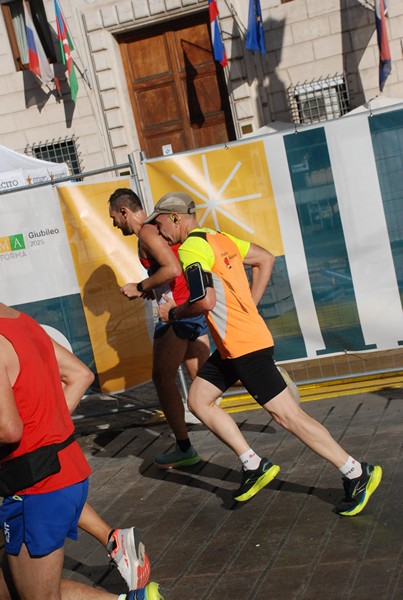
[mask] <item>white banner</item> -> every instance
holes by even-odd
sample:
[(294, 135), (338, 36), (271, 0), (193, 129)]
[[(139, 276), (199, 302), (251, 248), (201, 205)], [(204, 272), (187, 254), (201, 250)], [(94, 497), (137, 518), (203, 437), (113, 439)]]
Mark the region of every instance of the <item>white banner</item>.
[(15, 305), (73, 294), (79, 291), (77, 279), (72, 259), (65, 226), (56, 191), (49, 186), (0, 196), (0, 299), (6, 304)]
[(18, 169), (19, 170), (9, 171), (5, 173), (0, 173), (0, 191), (6, 191), (13, 190), (19, 187), (26, 185), (26, 180), (24, 174), (22, 170)]
[(345, 352), (395, 349), (403, 344), (403, 322), (402, 299), (403, 273), (402, 153), (403, 109), (390, 109), (371, 115), (361, 113), (303, 128), (296, 134), (293, 129), (213, 147), (143, 161), (144, 179), (154, 203), (166, 193), (177, 190), (190, 193), (195, 200), (201, 225), (224, 231), (267, 248), (276, 256), (273, 277), (259, 305), (259, 310), (273, 333), (278, 360), (291, 360)]

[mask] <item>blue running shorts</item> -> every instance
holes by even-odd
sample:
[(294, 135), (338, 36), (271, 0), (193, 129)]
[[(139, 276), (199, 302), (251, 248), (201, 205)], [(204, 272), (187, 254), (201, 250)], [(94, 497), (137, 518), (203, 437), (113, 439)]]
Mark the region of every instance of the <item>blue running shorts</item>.
[(199, 337), (208, 333), (208, 327), (204, 315), (177, 320), (171, 323), (166, 323), (160, 320), (156, 324), (154, 332), (154, 339), (157, 339), (163, 336), (166, 332), (172, 326), (177, 337), (183, 339), (194, 341)]
[(82, 482), (51, 492), (40, 494), (29, 494), (22, 496), (10, 496), (5, 498), (0, 508), (0, 523), (3, 530), (5, 543), (4, 547), (7, 554), (18, 556), (22, 545), (25, 543), (31, 557), (43, 556), (63, 547), (67, 537), (76, 540), (78, 536), (77, 525), (88, 494), (88, 478)]

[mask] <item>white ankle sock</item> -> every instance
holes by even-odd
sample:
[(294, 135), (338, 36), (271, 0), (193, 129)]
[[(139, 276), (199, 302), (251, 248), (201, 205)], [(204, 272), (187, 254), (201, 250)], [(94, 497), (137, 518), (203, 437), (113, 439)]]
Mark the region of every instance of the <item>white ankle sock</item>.
[(350, 479), (353, 479), (361, 476), (362, 470), (361, 463), (355, 460), (353, 457), (349, 456), (345, 464), (341, 467), (339, 469), (342, 475)]
[(250, 447), (247, 451), (239, 456), (240, 459), (244, 470), (253, 470), (258, 468), (261, 460), (261, 457), (254, 452)]

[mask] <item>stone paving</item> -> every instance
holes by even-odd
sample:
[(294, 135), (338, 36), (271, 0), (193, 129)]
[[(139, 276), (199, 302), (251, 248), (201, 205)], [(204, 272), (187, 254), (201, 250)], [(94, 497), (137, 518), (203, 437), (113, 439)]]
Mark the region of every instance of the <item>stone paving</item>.
[[(182, 470), (160, 471), (152, 463), (153, 456), (172, 448), (174, 442), (165, 423), (159, 417), (157, 400), (151, 384), (115, 398), (103, 396), (86, 398), (79, 407), (76, 425), (78, 439), (93, 468), (90, 487), (90, 502), (111, 525), (124, 527), (134, 525), (144, 529), (147, 550), (152, 564), (152, 578), (163, 586), (166, 600), (267, 600), (271, 599), (338, 600), (400, 600), (403, 596), (402, 557), (403, 539), (402, 388), (385, 388), (369, 393), (357, 394), (304, 403), (304, 409), (324, 424), (354, 457), (383, 465), (383, 481), (362, 514), (353, 518), (341, 518), (331, 511), (342, 495), (341, 479), (337, 470), (315, 455), (273, 422), (262, 409), (237, 412), (232, 415), (255, 450), (281, 466), (278, 477), (249, 502), (234, 507), (230, 492), (238, 486), (240, 475), (239, 459), (201, 425), (189, 425), (191, 439), (204, 459), (199, 465)], [(116, 569), (110, 570), (104, 548), (82, 531), (78, 542), (68, 542), (66, 547), (65, 576), (83, 581), (92, 581), (114, 593), (123, 593), (124, 585)]]

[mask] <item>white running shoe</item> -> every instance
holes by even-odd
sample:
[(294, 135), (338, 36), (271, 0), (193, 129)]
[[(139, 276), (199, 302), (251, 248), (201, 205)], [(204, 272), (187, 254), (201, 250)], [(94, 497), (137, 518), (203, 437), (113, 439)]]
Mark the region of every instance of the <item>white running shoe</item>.
[(133, 527), (124, 529), (116, 529), (113, 533), (106, 547), (109, 556), (118, 569), (124, 580), (125, 580), (129, 590), (134, 590), (145, 587), (150, 577), (150, 565), (148, 557), (145, 551), (142, 532), (138, 529)]

